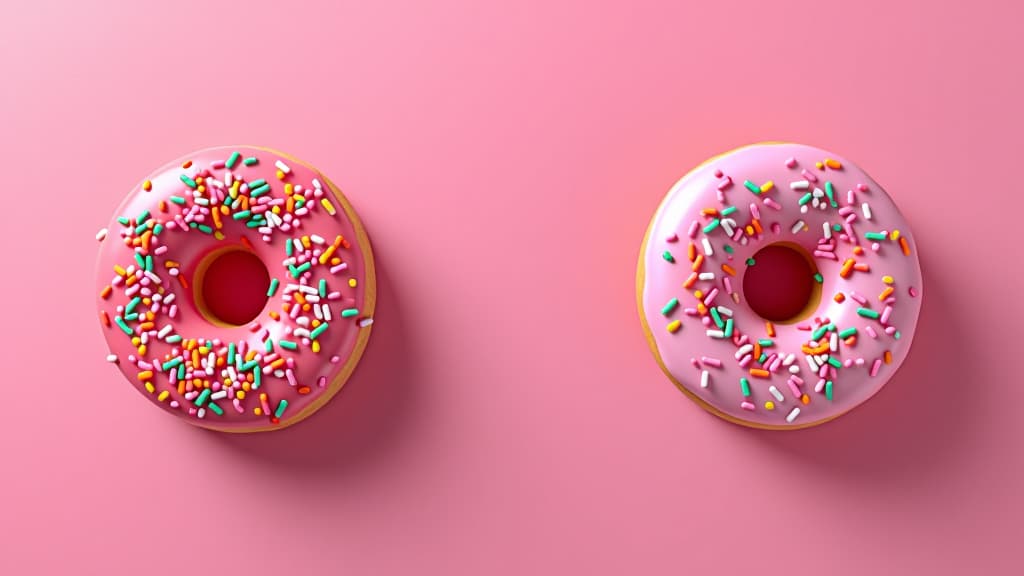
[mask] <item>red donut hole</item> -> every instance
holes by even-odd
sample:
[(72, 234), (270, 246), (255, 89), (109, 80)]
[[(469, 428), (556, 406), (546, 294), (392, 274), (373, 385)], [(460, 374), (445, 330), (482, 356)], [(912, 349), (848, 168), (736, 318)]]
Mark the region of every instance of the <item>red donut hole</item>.
[(794, 244), (777, 243), (764, 247), (753, 256), (755, 264), (746, 268), (743, 279), (743, 296), (748, 306), (761, 317), (772, 322), (786, 323), (798, 321), (817, 304), (816, 300), (820, 298), (820, 290), (814, 276), (817, 272), (812, 260), (804, 249)]
[(258, 317), (267, 303), (270, 278), (266, 267), (258, 257), (248, 250), (230, 249), (208, 255), (208, 261), (201, 264), (196, 286), (199, 306), (202, 313), (212, 320), (224, 324), (238, 326), (247, 324)]

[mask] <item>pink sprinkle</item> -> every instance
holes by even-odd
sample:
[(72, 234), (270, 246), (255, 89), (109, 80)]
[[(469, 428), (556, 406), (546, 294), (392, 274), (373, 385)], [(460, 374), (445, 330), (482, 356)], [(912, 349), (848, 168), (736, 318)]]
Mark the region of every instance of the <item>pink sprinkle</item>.
[(699, 361), (695, 358), (691, 358), (690, 360), (692, 365), (699, 370), (701, 369), (701, 365)]
[(871, 325), (867, 325), (865, 328), (867, 333), (874, 339), (877, 339), (878, 335), (877, 333)]
[(834, 260), (838, 260), (838, 257), (834, 253), (826, 251), (816, 250), (814, 252), (814, 256)]
[(759, 206), (755, 203), (751, 203), (749, 207), (751, 212), (752, 218), (757, 219), (759, 220), (761, 216), (760, 215)]
[(843, 366), (847, 368), (848, 368), (853, 365), (853, 360), (849, 358), (848, 357), (845, 361), (844, 359)]
[(718, 288), (714, 288), (705, 296), (704, 302), (705, 306), (711, 306), (714, 300), (717, 296), (719, 292)]
[(788, 380), (787, 383), (791, 391), (795, 398), (799, 400), (802, 396), (802, 392), (797, 384), (791, 380)]
[(671, 233), (666, 239), (667, 242), (673, 243), (678, 241), (678, 235), (675, 233)]
[(851, 291), (849, 294), (850, 297), (859, 303), (863, 305), (867, 305), (867, 299), (862, 296), (857, 293), (858, 292)]
[(889, 326), (885, 328), (885, 332), (887, 335), (891, 335), (895, 333), (897, 329), (893, 326)]
[(722, 364), (721, 360), (714, 358), (702, 356), (701, 361), (705, 364), (712, 367), (721, 368)]
[(710, 316), (703, 316), (701, 319), (703, 325), (709, 328), (712, 322)]
[(807, 180), (811, 182), (817, 182), (818, 180), (817, 176), (812, 173), (806, 169), (803, 169), (802, 172), (803, 177)]
[(741, 408), (745, 410), (752, 411), (756, 410), (755, 409), (755, 405), (747, 401), (745, 401), (741, 403)]
[(730, 277), (726, 276), (724, 277), (723, 278), (723, 284), (728, 294), (733, 294), (733, 291), (731, 283)]
[(699, 227), (699, 223), (697, 221), (693, 221), (689, 228), (688, 234), (689, 238), (694, 239), (696, 238)]
[(286, 377), (290, 385), (293, 387), (297, 386), (298, 384), (295, 378), (293, 371), (291, 369), (287, 369), (289, 370), (286, 370)]
[(818, 371), (819, 378), (820, 377), (824, 377), (828, 374), (828, 370), (829, 366), (826, 362), (825, 364), (822, 364)]
[(726, 190), (732, 185), (732, 181), (731, 177), (725, 177), (725, 179), (720, 181), (717, 186), (717, 190), (722, 191)]
[(847, 203), (851, 205), (853, 205), (856, 203), (856, 199), (855, 192), (852, 190), (848, 190), (847, 193)]
[(794, 168), (797, 164), (797, 162), (795, 158), (791, 157), (785, 161), (785, 166), (788, 168)]
[(857, 185), (857, 189), (862, 192), (867, 192), (869, 191), (868, 187), (864, 184), (862, 183), (858, 183)]
[(883, 310), (879, 320), (882, 325), (887, 325), (893, 309), (892, 306), (886, 306)]
[(332, 364), (336, 364), (340, 363), (341, 359), (339, 355), (335, 355), (331, 357), (330, 361)]
[(716, 169), (714, 173), (716, 178), (720, 178), (723, 176), (723, 172), (719, 169)]
[(823, 391), (825, 387), (826, 383), (826, 379), (822, 378), (820, 379), (819, 379), (815, 386), (814, 390), (819, 393)]
[[(774, 222), (773, 224), (772, 222), (771, 228), (772, 232), (777, 235), (781, 232), (781, 226), (778, 222)], [(771, 200), (770, 199), (766, 199), (766, 204), (768, 203), (767, 200)], [(780, 207), (781, 209), (781, 204)]]
[(746, 368), (752, 363), (753, 359), (751, 354), (746, 354), (739, 362), (739, 367)]
[(874, 378), (877, 374), (882, 363), (882, 359), (875, 359), (870, 371), (870, 376)]
[(908, 287), (908, 292), (911, 297), (916, 297), (917, 293), (916, 289), (912, 286)]
[(684, 310), (684, 314), (695, 317), (700, 315), (698, 310), (695, 308), (685, 308)]
[(765, 205), (766, 205), (775, 210), (781, 210), (782, 206), (771, 198), (766, 196), (763, 201)]
[(327, 380), (325, 376), (321, 376), (318, 380), (318, 385), (321, 389), (322, 388), (326, 387), (326, 382)]

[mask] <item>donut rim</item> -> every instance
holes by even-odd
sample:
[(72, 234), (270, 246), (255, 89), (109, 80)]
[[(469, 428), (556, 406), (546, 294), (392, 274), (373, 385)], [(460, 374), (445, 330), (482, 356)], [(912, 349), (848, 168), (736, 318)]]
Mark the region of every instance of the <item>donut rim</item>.
[[(764, 146), (789, 145), (803, 146), (804, 144), (786, 141), (763, 141), (737, 147), (711, 157), (691, 169), (669, 187), (652, 216), (645, 232), (639, 255), (636, 279), (636, 293), (637, 307), (645, 337), (658, 365), (671, 382), (687, 397), (709, 413), (734, 424), (753, 429), (792, 431), (814, 427), (831, 421), (845, 415), (864, 404), (884, 388), (897, 374), (906, 355), (894, 367), (887, 381), (875, 393), (848, 409), (826, 418), (795, 424), (778, 425), (757, 423), (741, 419), (726, 413), (688, 389), (669, 371), (663, 360), (646, 317), (643, 304), (643, 290), (645, 283), (645, 260), (648, 244), (656, 219), (668, 202), (670, 192), (693, 173), (711, 163), (723, 157), (748, 148)], [(919, 319), (918, 314), (910, 333), (914, 335)], [(918, 295), (918, 299), (923, 299), (923, 289)]]

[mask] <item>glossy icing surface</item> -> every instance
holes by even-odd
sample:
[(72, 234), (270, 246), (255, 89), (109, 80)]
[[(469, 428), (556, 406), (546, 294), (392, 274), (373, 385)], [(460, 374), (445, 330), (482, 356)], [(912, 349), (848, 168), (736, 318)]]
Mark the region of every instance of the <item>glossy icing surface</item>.
[[(921, 304), (921, 272), (910, 228), (890, 197), (866, 173), (836, 154), (802, 144), (774, 143), (744, 147), (712, 159), (686, 175), (668, 193), (651, 222), (642, 249), (638, 273), (638, 301), (649, 342), (662, 368), (685, 393), (719, 416), (743, 424), (767, 428), (802, 428), (835, 418), (870, 398), (890, 379), (909, 351)], [(748, 306), (743, 293), (745, 273), (758, 263), (753, 257), (763, 247), (780, 243), (800, 247), (816, 266), (819, 300), (811, 302), (807, 312), (789, 322), (768, 323)]]
[[(205, 149), (167, 164), (139, 184), (116, 211), (107, 229), (96, 236), (101, 240), (95, 287), (102, 329), (110, 350), (109, 361), (116, 362), (126, 379), (157, 406), (192, 423), (225, 431), (248, 431), (279, 428), (303, 419), (324, 404), (342, 385), (356, 365), (368, 338), (375, 299), (373, 265), (368, 239), (351, 206), (326, 178), (313, 168), (286, 155), (262, 148), (240, 146)], [(265, 306), (253, 322), (237, 327), (213, 320), (198, 304), (193, 283), (208, 254), (224, 249), (249, 251), (263, 262), (272, 281)]]

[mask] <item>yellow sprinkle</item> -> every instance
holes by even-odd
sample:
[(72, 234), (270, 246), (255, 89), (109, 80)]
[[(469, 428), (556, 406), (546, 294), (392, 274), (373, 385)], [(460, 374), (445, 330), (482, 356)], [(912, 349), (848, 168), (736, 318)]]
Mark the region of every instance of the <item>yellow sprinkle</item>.
[(762, 193), (766, 193), (772, 190), (774, 186), (774, 182), (770, 180), (761, 185), (760, 190)]
[(256, 416), (258, 416), (262, 415), (262, 411), (260, 407), (255, 407), (253, 411)]
[(838, 170), (842, 168), (842, 164), (834, 159), (829, 158), (825, 160), (825, 164), (830, 168)]
[(237, 399), (242, 400), (244, 400), (246, 395), (244, 390), (237, 390), (236, 395)]
[(285, 195), (290, 197), (293, 193), (293, 186), (291, 183), (287, 183), (284, 187)]
[(164, 402), (168, 398), (170, 394), (169, 391), (165, 390), (158, 395), (158, 399), (160, 402)]
[(699, 300), (703, 299), (704, 294), (700, 289), (694, 291), (694, 296)]
[(279, 214), (281, 213), (281, 209), (280, 206), (275, 205), (272, 209), (272, 212), (275, 214)]
[(143, 344), (138, 347), (138, 351), (140, 356), (145, 356), (147, 351), (147, 345)]
[(670, 333), (674, 333), (678, 331), (681, 327), (681, 321), (677, 319), (673, 321), (667, 325), (667, 329)]
[(218, 241), (224, 239), (225, 237), (223, 233), (219, 230), (215, 231), (214, 236)]
[(816, 162), (816, 168), (820, 169), (819, 170), (823, 168), (823, 163), (821, 162)]
[(301, 236), (301, 241), (304, 247), (310, 250), (311, 246), (310, 240), (308, 236)]
[(314, 340), (311, 345), (311, 351), (315, 353), (319, 353), (320, 351), (320, 345), (318, 340)]
[(768, 410), (774, 410), (775, 406), (774, 402), (770, 401), (766, 401), (764, 405), (764, 407)]
[(897, 228), (896, 230), (893, 230), (890, 236), (892, 240), (898, 240), (900, 236), (900, 232)]
[(147, 391), (151, 394), (155, 392), (155, 388), (153, 384), (151, 382), (147, 381), (146, 383), (145, 381), (145, 387)]
[(114, 270), (118, 275), (122, 277), (126, 275), (126, 270), (122, 267), (118, 265), (114, 265)]
[(357, 286), (357, 280), (354, 278), (350, 278), (348, 282), (349, 286), (353, 288)]
[(894, 283), (894, 280), (892, 276), (886, 275), (882, 277), (882, 279), (885, 284), (889, 284), (890, 285)]
[(223, 204), (220, 207), (220, 211), (222, 215), (228, 215), (230, 214), (230, 210), (228, 206)]
[(332, 203), (328, 200), (326, 198), (322, 198), (321, 201), (322, 206), (326, 209), (328, 213), (332, 216), (336, 214), (336, 210)]
[(284, 172), (280, 170), (277, 170), (276, 172), (276, 176), (279, 180), (283, 180), (285, 176)]
[(240, 184), (240, 180), (235, 180), (232, 184), (230, 191), (230, 198), (237, 198), (239, 190)]
[(149, 191), (152, 189), (152, 185), (151, 181), (147, 180), (145, 180), (142, 186), (145, 191)]

